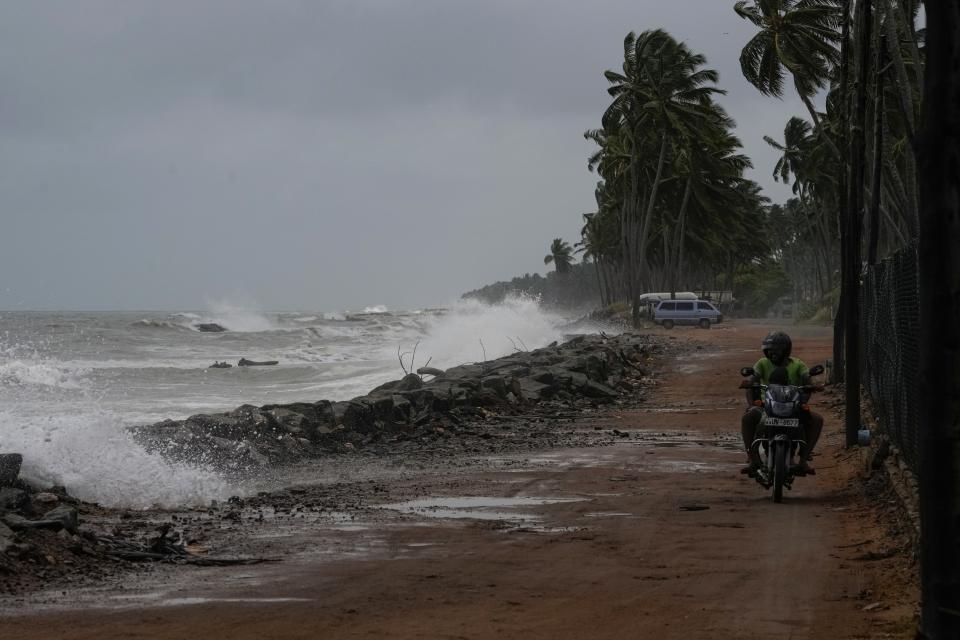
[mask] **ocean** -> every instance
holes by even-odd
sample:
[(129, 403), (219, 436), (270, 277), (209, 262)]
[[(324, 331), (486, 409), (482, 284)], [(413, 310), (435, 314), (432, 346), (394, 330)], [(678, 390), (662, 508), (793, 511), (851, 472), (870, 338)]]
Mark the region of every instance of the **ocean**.
[[(562, 337), (572, 318), (546, 311), (530, 298), (512, 298), (497, 306), (464, 299), (446, 308), (404, 311), (375, 307), (353, 312), (263, 312), (221, 304), (203, 312), (0, 312), (0, 451), (24, 454), (23, 478), (42, 486), (63, 485), (76, 497), (110, 506), (137, 507), (198, 505), (244, 492), (244, 488), (208, 469), (173, 463), (144, 451), (130, 436), (126, 427), (196, 414), (230, 410), (240, 405), (347, 399), (364, 394), (377, 385), (402, 376), (398, 348), (408, 369), (416, 345), (415, 366), (445, 367), (499, 357), (518, 349), (536, 349)], [(238, 359), (278, 360), (277, 366), (237, 367)], [(216, 322), (227, 330), (220, 333), (200, 332), (197, 325)], [(232, 363), (232, 368), (209, 368), (216, 360)]]

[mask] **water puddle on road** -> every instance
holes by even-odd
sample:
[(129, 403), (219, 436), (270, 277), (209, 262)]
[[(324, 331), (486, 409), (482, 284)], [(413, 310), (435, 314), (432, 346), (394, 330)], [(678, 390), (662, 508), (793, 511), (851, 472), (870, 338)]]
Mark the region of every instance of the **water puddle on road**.
[(452, 519), (503, 520), (515, 521), (536, 520), (541, 519), (539, 515), (510, 510), (515, 508), (537, 506), (560, 503), (583, 501), (584, 498), (505, 497), (463, 497), (444, 497), (421, 499), (397, 503), (381, 505), (382, 508), (431, 518)]

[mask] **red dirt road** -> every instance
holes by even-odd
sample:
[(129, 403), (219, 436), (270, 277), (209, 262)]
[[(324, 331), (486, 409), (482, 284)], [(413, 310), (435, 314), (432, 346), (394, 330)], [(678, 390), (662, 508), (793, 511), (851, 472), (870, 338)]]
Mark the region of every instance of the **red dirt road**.
[[(779, 506), (753, 482), (737, 473), (745, 458), (739, 446), (739, 418), (744, 407), (737, 368), (754, 362), (766, 325), (734, 322), (710, 331), (673, 330), (679, 340), (696, 339), (704, 344), (691, 355), (666, 363), (667, 371), (649, 397), (650, 409), (612, 414), (595, 424), (629, 433), (614, 447), (550, 452), (521, 470), (466, 474), (436, 484), (435, 495), (537, 496), (578, 499), (523, 508), (540, 519), (527, 526), (472, 519), (423, 519), (378, 529), (376, 549), (367, 555), (273, 565), (267, 579), (220, 589), (218, 596), (181, 605), (120, 610), (70, 611), (7, 617), (0, 622), (1, 638), (578, 638), (910, 638), (917, 595), (904, 555), (873, 560), (869, 552), (885, 551), (903, 542), (889, 537), (863, 492), (858, 453), (841, 452), (840, 420), (820, 405), (827, 422), (814, 477), (800, 478)], [(796, 354), (811, 365), (830, 356), (830, 335), (826, 328), (791, 328)]]

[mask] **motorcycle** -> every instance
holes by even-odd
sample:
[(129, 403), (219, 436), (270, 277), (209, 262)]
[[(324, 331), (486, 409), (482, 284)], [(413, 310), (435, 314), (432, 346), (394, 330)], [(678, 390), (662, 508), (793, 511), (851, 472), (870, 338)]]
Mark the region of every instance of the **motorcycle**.
[[(806, 451), (802, 422), (809, 418), (809, 407), (807, 403), (811, 392), (824, 390), (822, 385), (801, 385), (751, 383), (745, 380), (740, 387), (752, 390), (754, 397), (753, 404), (762, 408), (762, 416), (758, 431), (761, 435), (755, 438), (751, 446), (751, 454), (760, 453), (761, 465), (754, 475), (758, 483), (766, 489), (773, 488), (773, 498), (776, 503), (782, 502), (784, 488), (792, 490), (792, 483), (797, 476), (806, 474), (795, 472), (794, 458), (803, 461)], [(739, 372), (746, 378), (755, 375), (753, 367), (743, 367)], [(808, 370), (811, 377), (823, 373), (823, 365), (817, 365)]]

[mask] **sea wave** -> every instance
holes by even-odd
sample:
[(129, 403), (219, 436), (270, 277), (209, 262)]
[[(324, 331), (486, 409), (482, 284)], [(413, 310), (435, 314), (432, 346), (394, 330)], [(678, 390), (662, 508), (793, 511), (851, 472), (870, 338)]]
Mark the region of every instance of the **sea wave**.
[(67, 389), (80, 389), (82, 385), (80, 378), (90, 371), (84, 368), (69, 368), (53, 362), (25, 360), (12, 360), (0, 363), (0, 385), (52, 387)]
[(14, 406), (0, 410), (0, 420), (14, 426), (5, 430), (0, 438), (0, 448), (20, 452), (24, 457), (22, 475), (26, 480), (39, 486), (63, 485), (77, 498), (110, 506), (134, 508), (167, 507), (208, 504), (211, 499), (224, 499), (240, 491), (212, 471), (203, 468), (168, 462), (158, 455), (147, 453), (132, 437), (117, 414), (99, 409), (91, 403), (85, 403), (61, 414), (44, 416), (23, 416)]
[(146, 318), (144, 318), (131, 323), (132, 326), (136, 327), (156, 329), (183, 330), (191, 328), (189, 324), (185, 324), (177, 322), (157, 320)]
[(429, 357), (432, 366), (447, 367), (497, 358), (515, 351), (539, 348), (561, 338), (566, 318), (543, 309), (538, 299), (527, 296), (512, 296), (497, 304), (490, 304), (470, 299), (457, 301), (445, 309), (444, 313), (418, 316), (416, 326), (422, 327), (419, 335), (409, 338), (407, 343), (400, 344), (401, 353), (405, 352), (408, 365), (415, 345), (417, 349), (414, 367), (423, 365)]

